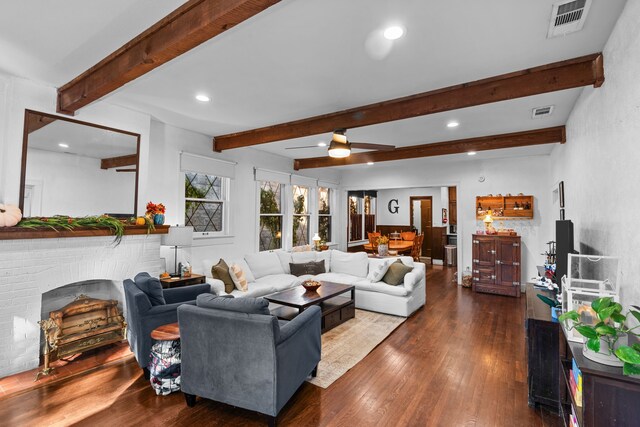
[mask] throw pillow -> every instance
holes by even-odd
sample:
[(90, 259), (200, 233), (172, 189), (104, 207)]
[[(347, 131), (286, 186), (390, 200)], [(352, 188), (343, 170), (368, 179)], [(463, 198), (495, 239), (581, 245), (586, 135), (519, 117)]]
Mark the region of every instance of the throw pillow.
[(370, 259), (369, 272), (367, 276), (367, 279), (372, 282), (379, 282), (384, 276), (387, 272), (390, 266), (394, 261), (390, 259)]
[(382, 279), (382, 281), (389, 285), (396, 286), (403, 282), (404, 277), (407, 273), (411, 272), (413, 268), (404, 265), (399, 258), (397, 261), (389, 265), (388, 270)]
[(144, 272), (136, 275), (134, 279), (134, 282), (139, 289), (147, 295), (152, 306), (165, 305), (166, 303), (163, 293), (161, 282), (158, 278), (151, 277), (148, 273)]
[(297, 277), (308, 274), (315, 275), (321, 274), (326, 272), (325, 267), (325, 263), (323, 259), (319, 261), (311, 261), (304, 263), (289, 263), (291, 274)]
[(347, 274), (358, 277), (363, 278), (367, 277), (368, 272), (369, 260), (368, 256), (366, 252), (348, 253), (337, 250), (332, 250), (331, 255), (331, 272)]
[(229, 269), (229, 273), (231, 278), (234, 283), (236, 288), (241, 291), (246, 292), (248, 291), (248, 286), (246, 278), (244, 272), (241, 267), (237, 264), (232, 264)]
[(246, 313), (251, 314), (259, 314), (270, 315), (269, 306), (269, 302), (263, 298), (224, 298), (211, 294), (199, 294), (196, 300), (196, 305), (199, 307), (211, 308), (221, 310)]
[(224, 284), (226, 293), (231, 293), (235, 289), (235, 285), (229, 273), (229, 268), (225, 261), (221, 258), (217, 264), (213, 266), (211, 270), (212, 276), (215, 279), (221, 280)]

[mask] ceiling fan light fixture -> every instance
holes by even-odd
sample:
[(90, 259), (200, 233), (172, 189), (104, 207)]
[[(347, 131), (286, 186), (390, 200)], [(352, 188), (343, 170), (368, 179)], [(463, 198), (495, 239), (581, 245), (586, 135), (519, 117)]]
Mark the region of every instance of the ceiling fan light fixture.
[(351, 151), (349, 146), (345, 143), (338, 142), (333, 139), (330, 145), (328, 151), (329, 156), (335, 158), (345, 158), (349, 156)]

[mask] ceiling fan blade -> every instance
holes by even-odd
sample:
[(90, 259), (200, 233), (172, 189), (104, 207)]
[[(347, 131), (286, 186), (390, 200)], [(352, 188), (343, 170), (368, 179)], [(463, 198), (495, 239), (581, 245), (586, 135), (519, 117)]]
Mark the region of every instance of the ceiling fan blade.
[(370, 143), (350, 142), (350, 144), (352, 148), (363, 149), (374, 150), (385, 151), (394, 150), (396, 146), (390, 145)]
[(287, 150), (294, 149), (299, 149), (316, 148), (325, 148), (317, 145), (312, 145), (314, 146), (302, 146), (292, 147), (288, 147), (284, 148)]

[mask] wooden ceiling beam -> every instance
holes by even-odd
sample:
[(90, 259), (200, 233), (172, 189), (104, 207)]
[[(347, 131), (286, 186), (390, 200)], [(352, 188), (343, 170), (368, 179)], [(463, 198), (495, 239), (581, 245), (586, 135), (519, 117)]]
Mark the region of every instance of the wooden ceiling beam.
[(101, 98), (159, 66), (166, 63), (206, 41), (241, 23), (280, 1), (281, 0), (189, 0), (177, 9), (92, 67), (68, 83), (58, 89), (57, 112), (73, 115), (77, 110)]
[(498, 76), (368, 105), (332, 113), (256, 129), (214, 137), (214, 151), (220, 151), (330, 132), (340, 128), (349, 129), (426, 115), (551, 92), (591, 85), (598, 88), (604, 81), (603, 58), (600, 53), (562, 61)]
[(463, 153), (474, 151), (481, 151), (555, 143), (562, 143), (566, 142), (565, 126), (558, 126), (549, 128), (527, 131), (465, 139), (404, 147), (399, 148), (389, 151), (377, 151), (354, 153), (346, 158), (339, 159), (328, 157), (321, 157), (298, 159), (294, 160), (294, 170), (337, 166), (341, 166), (374, 162), (379, 162), (436, 156)]
[(101, 169), (108, 169), (121, 167), (126, 166), (137, 166), (138, 157), (137, 153), (132, 155), (128, 155), (101, 159)]

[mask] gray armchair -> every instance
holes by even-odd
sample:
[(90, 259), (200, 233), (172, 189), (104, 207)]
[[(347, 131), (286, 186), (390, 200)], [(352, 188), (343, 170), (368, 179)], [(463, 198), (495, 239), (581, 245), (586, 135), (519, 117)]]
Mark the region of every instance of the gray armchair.
[(124, 290), (127, 309), (127, 338), (131, 349), (139, 365), (144, 370), (145, 378), (149, 378), (148, 364), (152, 342), (150, 335), (153, 330), (159, 326), (177, 322), (177, 308), (183, 304), (195, 304), (196, 297), (200, 294), (211, 292), (210, 285), (206, 284), (195, 285), (161, 290), (166, 304), (160, 305), (153, 305), (147, 295), (130, 279), (125, 279), (124, 284)]
[[(315, 376), (321, 353), (321, 309), (316, 306), (310, 307), (291, 321), (282, 325), (275, 316), (268, 314), (268, 302), (260, 298), (226, 299), (218, 298), (217, 303), (226, 307), (214, 308), (201, 306), (201, 299), (211, 301), (212, 297), (198, 297), (198, 306), (183, 305), (178, 310), (181, 340), (181, 387), (189, 407), (193, 406), (198, 396), (266, 414), (270, 425), (274, 425), (278, 413), (310, 374)], [(253, 303), (262, 304), (261, 314), (250, 313), (246, 305)], [(239, 311), (233, 311), (233, 306), (243, 305)]]

